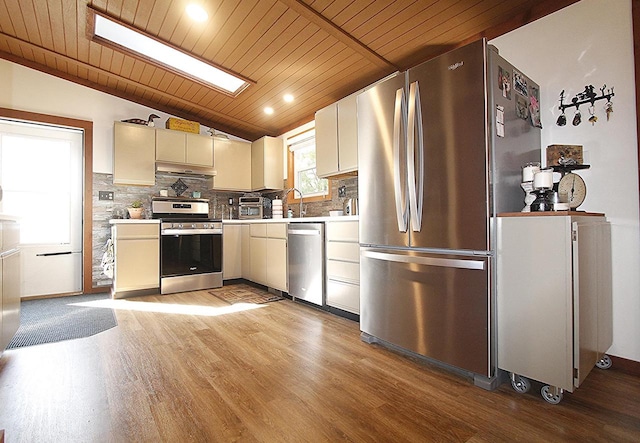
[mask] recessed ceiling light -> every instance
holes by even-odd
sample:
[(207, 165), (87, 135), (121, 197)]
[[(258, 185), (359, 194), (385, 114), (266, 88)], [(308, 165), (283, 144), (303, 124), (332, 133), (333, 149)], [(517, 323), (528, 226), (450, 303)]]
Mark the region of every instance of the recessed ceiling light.
[(187, 14), (195, 21), (199, 22), (203, 22), (208, 19), (208, 15), (206, 11), (200, 6), (195, 4), (189, 4), (186, 8)]
[(272, 115), (274, 113), (274, 109), (271, 107), (265, 107), (264, 109), (264, 113), (268, 115)]
[(290, 103), (294, 101), (294, 96), (291, 94), (285, 94), (283, 97), (284, 101), (288, 103)]
[(248, 82), (201, 60), (161, 42), (154, 38), (149, 37), (136, 30), (96, 13), (95, 18), (94, 36), (100, 41), (114, 44), (120, 49), (126, 52), (131, 52), (142, 56), (147, 60), (151, 60), (173, 71), (187, 76), (193, 79), (204, 83), (217, 89), (235, 96), (249, 86)]

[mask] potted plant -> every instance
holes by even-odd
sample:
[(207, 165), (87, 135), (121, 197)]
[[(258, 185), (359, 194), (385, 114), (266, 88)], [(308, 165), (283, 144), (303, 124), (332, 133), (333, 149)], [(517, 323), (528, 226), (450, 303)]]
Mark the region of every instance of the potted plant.
[(131, 203), (131, 204), (127, 209), (129, 213), (131, 219), (141, 219), (142, 217), (143, 208), (143, 204), (141, 200), (136, 200)]

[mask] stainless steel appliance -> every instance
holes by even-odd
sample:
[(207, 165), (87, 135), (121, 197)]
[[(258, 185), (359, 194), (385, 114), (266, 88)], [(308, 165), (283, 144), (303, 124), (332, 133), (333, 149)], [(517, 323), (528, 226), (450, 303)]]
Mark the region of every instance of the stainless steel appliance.
[(324, 227), (324, 223), (289, 223), (287, 232), (288, 250), (288, 292), (294, 299), (298, 298), (323, 307), (324, 303)]
[(497, 50), (481, 40), (443, 55), (382, 82), (357, 98), (361, 258), (361, 327), (363, 340), (386, 342), (473, 375), (477, 385), (490, 389), (497, 385), (497, 366), (495, 350), (495, 260), (496, 238), (493, 219), (498, 212), (521, 211), (523, 196), (520, 186), (522, 164), (540, 160), (540, 132), (536, 113), (539, 87), (497, 54)]
[(347, 216), (358, 215), (358, 199), (356, 198), (348, 198), (344, 200), (343, 205), (343, 215)]
[(153, 218), (162, 218), (160, 248), (161, 259), (160, 272), (161, 277), (160, 286), (162, 294), (222, 287), (222, 224), (220, 220), (209, 219), (209, 201), (205, 199), (191, 199), (163, 197), (152, 200), (152, 208)]
[(262, 219), (264, 212), (264, 202), (262, 197), (239, 197), (239, 219)]

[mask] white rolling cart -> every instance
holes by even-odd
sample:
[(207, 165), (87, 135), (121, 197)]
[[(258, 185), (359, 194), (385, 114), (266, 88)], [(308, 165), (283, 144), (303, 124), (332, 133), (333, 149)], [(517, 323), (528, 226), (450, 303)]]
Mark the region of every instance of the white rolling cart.
[(603, 214), (569, 211), (500, 214), (497, 219), (498, 234), (497, 257), (497, 321), (498, 367), (510, 373), (512, 386), (517, 392), (524, 393), (530, 389), (530, 379), (542, 382), (541, 394), (546, 401), (553, 404), (560, 403), (564, 391), (573, 392), (583, 381), (594, 366), (605, 369), (611, 366), (611, 359), (605, 354), (612, 342), (611, 257), (610, 226)]

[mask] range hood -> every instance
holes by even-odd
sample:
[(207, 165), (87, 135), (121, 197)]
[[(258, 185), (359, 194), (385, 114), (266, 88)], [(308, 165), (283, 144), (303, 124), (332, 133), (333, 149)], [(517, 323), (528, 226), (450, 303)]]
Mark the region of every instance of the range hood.
[(165, 175), (173, 175), (196, 178), (213, 178), (216, 174), (216, 170), (210, 167), (191, 165), (187, 165), (165, 162), (156, 162), (156, 174)]

